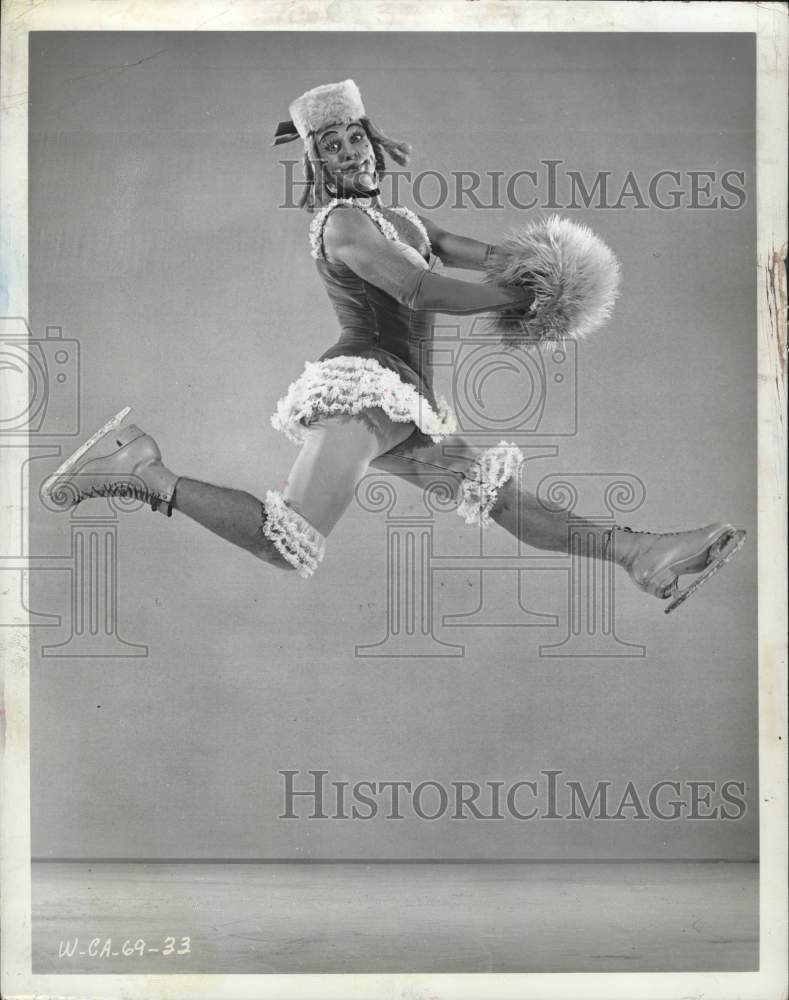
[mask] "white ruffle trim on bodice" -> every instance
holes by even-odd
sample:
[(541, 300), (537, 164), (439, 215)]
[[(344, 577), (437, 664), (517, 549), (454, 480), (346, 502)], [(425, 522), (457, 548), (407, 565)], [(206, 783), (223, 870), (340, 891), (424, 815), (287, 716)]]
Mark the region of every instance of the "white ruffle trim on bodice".
[[(403, 242), (392, 223), (375, 207), (360, 202), (352, 198), (335, 198), (317, 213), (310, 224), (309, 235), (311, 247), (311, 256), (316, 259), (326, 260), (323, 244), (323, 231), (329, 215), (338, 205), (350, 205), (359, 209), (367, 214), (378, 227), (384, 236), (388, 239), (395, 242)], [(391, 206), (389, 210), (407, 219), (419, 232), (427, 247), (428, 252), (432, 252), (431, 244), (426, 229), (417, 215), (405, 206)]]
[(272, 426), (298, 444), (304, 439), (308, 429), (300, 422), (314, 417), (344, 414), (356, 415), (368, 408), (379, 407), (395, 422), (412, 422), (435, 442), (457, 430), (456, 419), (444, 397), (436, 396), (436, 409), (412, 385), (403, 381), (395, 370), (386, 368), (373, 358), (350, 356), (339, 356), (315, 362), (307, 362), (301, 376), (290, 385), (286, 395), (278, 401), (277, 408), (271, 419)]

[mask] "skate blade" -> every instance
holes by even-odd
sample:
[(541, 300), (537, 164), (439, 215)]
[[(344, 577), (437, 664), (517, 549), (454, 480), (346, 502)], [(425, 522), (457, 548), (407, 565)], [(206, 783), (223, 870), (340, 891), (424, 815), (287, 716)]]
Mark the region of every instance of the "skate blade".
[(42, 492), (49, 496), (57, 481), (73, 468), (85, 453), (105, 435), (117, 428), (131, 411), (131, 406), (126, 406), (108, 421), (62, 463), (59, 467), (42, 485)]
[(730, 560), (745, 544), (746, 532), (740, 529), (734, 531), (731, 537), (715, 561), (703, 570), (686, 589), (678, 593), (669, 606), (664, 609), (664, 613), (669, 614), (688, 599)]

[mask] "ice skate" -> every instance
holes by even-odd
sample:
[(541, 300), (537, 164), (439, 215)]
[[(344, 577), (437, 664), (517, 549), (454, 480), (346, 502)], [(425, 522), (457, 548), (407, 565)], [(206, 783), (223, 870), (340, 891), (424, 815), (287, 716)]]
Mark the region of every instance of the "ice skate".
[(152, 510), (160, 510), (168, 516), (172, 516), (172, 505), (177, 477), (162, 464), (160, 451), (154, 439), (135, 425), (120, 426), (132, 408), (126, 406), (77, 449), (43, 484), (42, 492), (55, 505), (64, 509), (72, 508), (86, 499), (100, 497), (136, 498), (150, 504)]
[[(691, 596), (719, 570), (744, 544), (746, 532), (724, 523), (714, 523), (704, 527), (683, 532), (669, 533), (637, 532), (627, 527), (614, 526), (609, 542), (613, 547), (613, 559), (625, 568), (636, 585), (646, 592), (663, 600), (672, 599), (664, 613), (670, 613)], [(679, 576), (696, 573), (695, 579), (682, 590), (679, 585)]]

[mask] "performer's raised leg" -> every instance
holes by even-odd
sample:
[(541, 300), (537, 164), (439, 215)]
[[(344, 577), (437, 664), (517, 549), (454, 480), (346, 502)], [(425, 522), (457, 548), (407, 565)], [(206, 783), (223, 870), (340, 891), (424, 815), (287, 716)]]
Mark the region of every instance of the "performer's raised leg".
[(136, 497), (170, 517), (174, 508), (226, 540), (281, 569), (296, 569), (303, 577), (311, 576), (324, 555), (326, 538), (352, 500), (357, 483), (373, 458), (410, 435), (414, 425), (394, 423), (380, 415), (343, 415), (320, 418), (309, 426), (304, 442), (289, 475), (284, 492), (268, 490), (263, 501), (243, 491), (176, 475), (164, 465), (156, 440), (135, 425), (120, 426), (128, 412), (128, 408), (118, 414), (87, 441), (44, 483), (43, 490), (58, 506), (72, 507), (86, 499), (111, 496)]
[[(567, 552), (571, 544), (588, 546), (580, 555), (608, 560), (622, 566), (640, 589), (661, 599), (675, 598), (667, 610), (671, 610), (688, 597), (734, 555), (744, 542), (745, 532), (723, 522), (716, 522), (694, 530), (669, 533), (635, 531), (625, 526), (604, 524), (569, 512), (546, 507), (537, 496), (523, 488), (519, 472), (524, 459), (520, 449), (503, 441), (489, 448), (474, 447), (459, 436), (450, 436), (437, 445), (412, 438), (373, 461), (373, 466), (414, 481), (415, 473), (447, 472), (455, 476), (458, 484), (458, 512), (468, 524), (480, 524), (485, 528), (493, 521), (525, 543), (537, 549)], [(682, 591), (679, 587), (679, 575), (697, 574), (692, 583)]]

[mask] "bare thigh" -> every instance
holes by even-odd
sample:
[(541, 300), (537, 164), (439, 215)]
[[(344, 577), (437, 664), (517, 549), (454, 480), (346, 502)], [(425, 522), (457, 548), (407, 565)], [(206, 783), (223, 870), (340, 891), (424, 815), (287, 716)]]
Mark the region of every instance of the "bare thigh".
[(467, 442), (461, 435), (450, 435), (435, 443), (415, 435), (372, 460), (370, 464), (374, 468), (400, 476), (418, 485), (422, 477), (426, 478), (440, 473), (449, 474), (459, 483), (485, 449)]
[(356, 487), (372, 461), (411, 436), (415, 429), (415, 424), (392, 421), (377, 407), (358, 415), (339, 415), (319, 418), (310, 423), (305, 440), (287, 478), (283, 498), (314, 527), (325, 536), (330, 533), (353, 499)]

